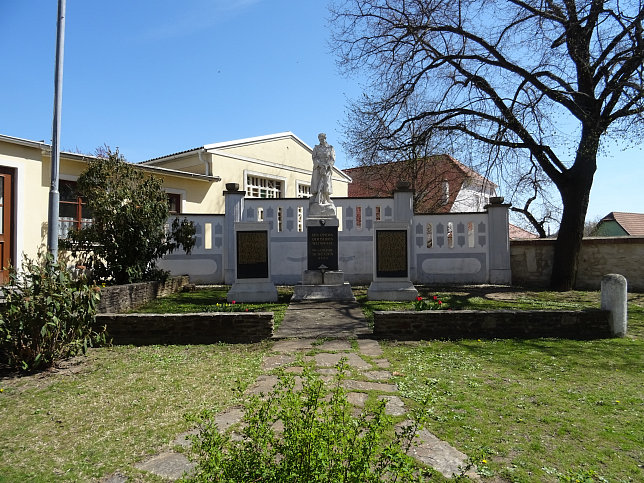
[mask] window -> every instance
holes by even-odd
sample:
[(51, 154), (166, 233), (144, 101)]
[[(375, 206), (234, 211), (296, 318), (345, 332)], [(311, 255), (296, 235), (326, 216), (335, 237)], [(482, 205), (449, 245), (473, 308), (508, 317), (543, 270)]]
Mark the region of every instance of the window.
[(310, 185), (309, 185), (298, 183), (297, 188), (297, 197), (300, 198), (310, 198), (311, 194), (310, 189)]
[(166, 193), (168, 198), (169, 210), (170, 215), (176, 215), (181, 214), (181, 198), (180, 194), (172, 193)]
[(255, 176), (247, 175), (246, 182), (246, 196), (253, 198), (282, 198), (283, 182), (280, 180)]
[(449, 183), (447, 180), (443, 180), (441, 184), (441, 201), (442, 205), (446, 205), (448, 203), (450, 194), (449, 191)]
[(60, 200), (59, 201), (59, 238), (66, 238), (70, 229), (79, 229), (91, 223), (91, 214), (89, 209), (86, 204), (85, 200), (77, 194), (76, 181), (60, 180), (59, 185)]

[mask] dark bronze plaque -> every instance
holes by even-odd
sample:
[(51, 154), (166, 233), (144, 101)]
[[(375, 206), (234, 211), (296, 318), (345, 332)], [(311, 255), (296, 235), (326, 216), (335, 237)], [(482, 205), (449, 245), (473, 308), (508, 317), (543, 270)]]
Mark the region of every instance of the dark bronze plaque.
[(268, 278), (269, 274), (268, 263), (268, 235), (267, 231), (262, 230), (260, 231), (237, 231), (237, 278)]
[(321, 265), (327, 266), (326, 270), (338, 270), (338, 226), (309, 226), (307, 229), (307, 270), (318, 270)]
[(376, 230), (376, 273), (377, 277), (408, 277), (407, 242), (407, 230)]

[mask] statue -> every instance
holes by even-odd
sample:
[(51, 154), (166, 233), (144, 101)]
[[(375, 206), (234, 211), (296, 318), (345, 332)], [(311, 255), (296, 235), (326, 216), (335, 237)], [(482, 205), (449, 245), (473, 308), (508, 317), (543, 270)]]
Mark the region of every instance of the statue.
[(332, 187), (332, 170), (335, 160), (335, 152), (333, 147), (326, 142), (326, 133), (319, 133), (318, 138), (320, 143), (314, 147), (312, 154), (313, 164), (313, 168), (311, 180), (311, 196), (309, 200), (309, 216), (336, 216), (336, 210), (330, 196), (333, 192)]

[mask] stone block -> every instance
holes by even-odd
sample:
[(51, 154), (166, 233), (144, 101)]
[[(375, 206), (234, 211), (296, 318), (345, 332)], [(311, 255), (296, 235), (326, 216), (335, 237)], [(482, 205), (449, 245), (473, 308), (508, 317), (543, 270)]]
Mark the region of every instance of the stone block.
[(278, 298), (277, 290), (274, 284), (270, 281), (255, 279), (246, 279), (242, 280), (237, 280), (233, 285), (227, 295), (227, 302), (233, 301), (247, 303), (257, 303), (276, 302)]
[(369, 300), (405, 301), (410, 301), (415, 300), (418, 296), (418, 292), (411, 281), (373, 281), (369, 286), (367, 294)]

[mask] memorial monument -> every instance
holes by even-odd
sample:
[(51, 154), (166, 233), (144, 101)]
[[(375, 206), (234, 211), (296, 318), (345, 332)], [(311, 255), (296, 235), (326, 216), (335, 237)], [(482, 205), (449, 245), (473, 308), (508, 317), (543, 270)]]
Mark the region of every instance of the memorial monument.
[(278, 298), (277, 290), (270, 277), (270, 251), (269, 246), (270, 238), (267, 224), (260, 222), (235, 222), (235, 281), (227, 295), (227, 302), (233, 301), (246, 303), (263, 302), (275, 302)]
[(327, 143), (326, 134), (318, 134), (319, 144), (314, 147), (312, 154), (313, 167), (311, 178), (311, 196), (309, 200), (309, 208), (305, 223), (307, 234), (307, 269), (303, 272), (301, 284), (294, 286), (293, 301), (312, 300), (355, 300), (349, 283), (344, 281), (344, 273), (339, 269), (338, 260), (338, 234), (339, 222), (331, 196), (332, 192), (332, 176), (335, 159), (334, 147)]

